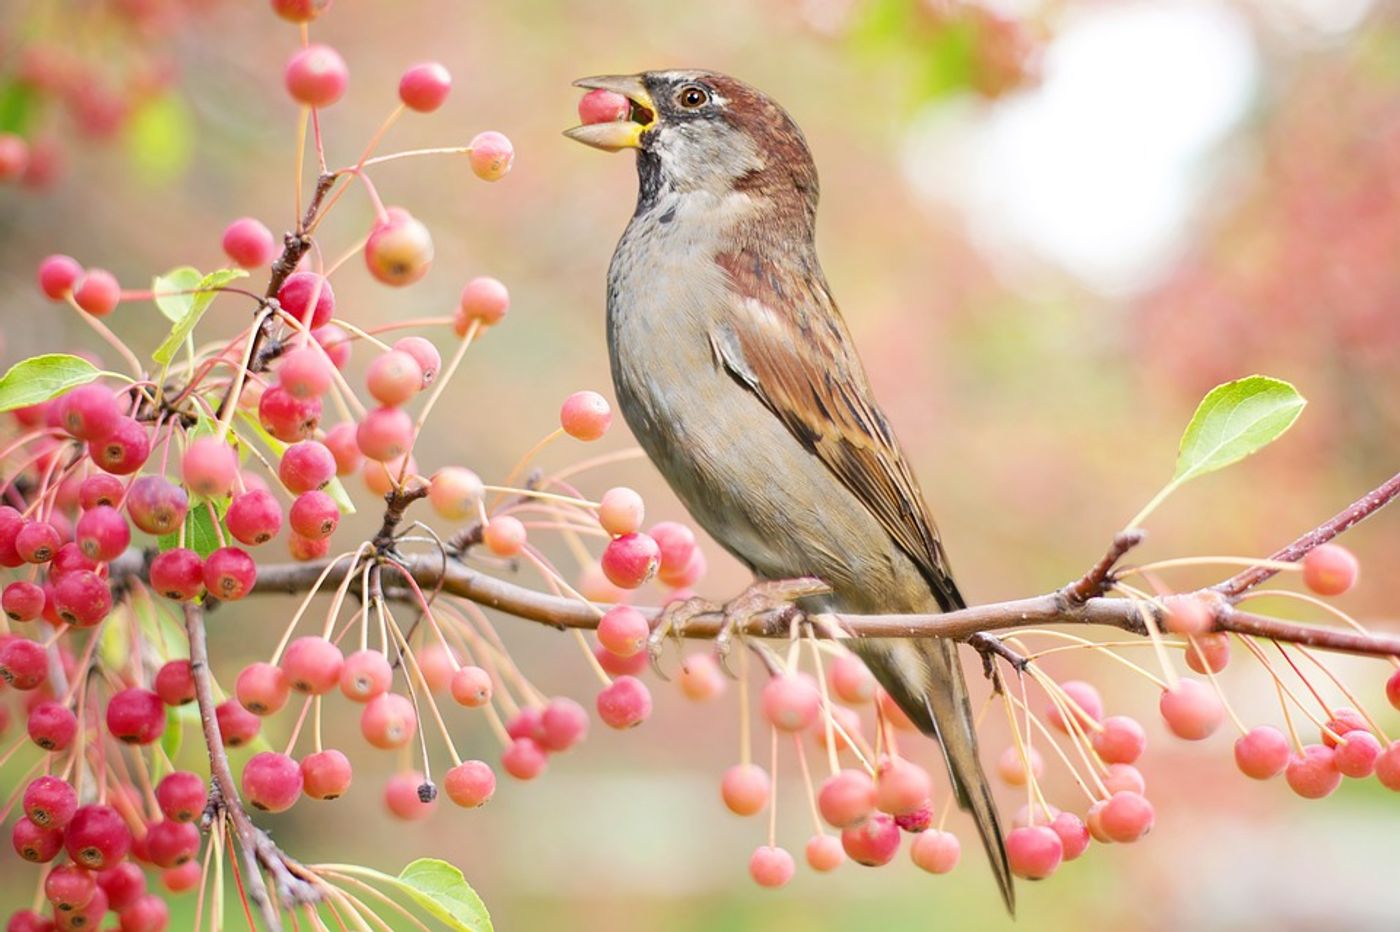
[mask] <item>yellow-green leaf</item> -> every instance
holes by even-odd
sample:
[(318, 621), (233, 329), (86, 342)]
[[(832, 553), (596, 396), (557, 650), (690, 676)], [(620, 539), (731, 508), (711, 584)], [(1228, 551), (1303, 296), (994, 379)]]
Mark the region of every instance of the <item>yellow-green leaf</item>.
[(155, 277), (152, 283), (153, 301), (164, 316), (173, 323), (179, 323), (189, 312), (195, 296), (193, 292), (199, 286), (202, 276), (198, 270), (190, 265), (173, 269), (164, 275)]
[(0, 379), (0, 411), (7, 411), (46, 401), (75, 387), (95, 380), (105, 373), (86, 360), (73, 355), (56, 353), (31, 357), (16, 363)]
[(168, 365), (180, 347), (191, 333), (222, 287), (249, 274), (244, 269), (220, 269), (203, 276), (194, 286), (195, 292), (183, 316), (176, 320), (170, 332), (153, 354), (153, 359), (162, 366)]
[(1261, 375), (1253, 375), (1215, 387), (1205, 396), (1188, 424), (1181, 440), (1173, 483), (1179, 484), (1236, 462), (1266, 446), (1291, 428), (1307, 402), (1290, 383)]
[(409, 863), (397, 877), (364, 866), (348, 864), (331, 864), (313, 865), (317, 869), (342, 873), (374, 882), (406, 897), (454, 932), (494, 932), (488, 911), (479, 896), (466, 881), (461, 870), (440, 859), (422, 858)]

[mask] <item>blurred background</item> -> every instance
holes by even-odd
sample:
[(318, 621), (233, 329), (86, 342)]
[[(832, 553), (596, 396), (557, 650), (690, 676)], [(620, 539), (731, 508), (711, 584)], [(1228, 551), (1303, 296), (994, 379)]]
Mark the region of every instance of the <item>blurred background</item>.
[[(350, 94), (322, 116), (329, 162), (349, 164), (393, 105), (399, 73), (417, 60), (441, 59), (456, 81), (441, 112), (401, 120), (381, 151), (464, 143), (484, 128), (507, 133), (518, 153), (510, 176), (484, 185), (454, 158), (387, 163), (373, 177), (386, 203), (406, 205), (433, 230), (438, 258), (423, 283), (401, 292), (382, 288), (353, 260), (334, 278), (341, 314), (360, 324), (450, 313), (466, 278), (488, 273), (511, 286), (511, 315), (472, 351), (418, 456), (424, 471), (459, 462), (494, 480), (555, 425), (559, 401), (581, 387), (610, 393), (602, 325), (606, 263), (636, 197), (630, 156), (607, 157), (568, 142), (580, 75), (687, 66), (712, 67), (749, 80), (785, 104), (808, 135), (823, 181), (819, 244), (828, 277), (938, 519), (964, 591), (974, 602), (1036, 594), (1078, 575), (1171, 473), (1178, 435), (1203, 391), (1256, 371), (1291, 380), (1311, 403), (1292, 433), (1259, 456), (1184, 489), (1153, 516), (1141, 557), (1267, 553), (1393, 474), (1400, 460), (1400, 20), (1395, 6), (1363, 0), (1048, 0), (966, 5), (928, 0), (341, 1), (312, 26), (313, 39), (337, 46), (351, 67)], [(32, 270), (55, 250), (112, 270), (132, 289), (175, 265), (218, 266), (223, 225), (248, 214), (282, 231), (292, 224), (296, 111), (280, 81), (298, 35), (259, 2), (4, 0), (0, 4), (0, 126), (31, 138), (36, 157), (26, 184), (0, 187), (0, 363), (71, 346), (103, 349), (77, 319), (37, 295)], [(401, 761), (364, 748), (349, 712), (326, 726), (357, 763), (356, 785), (345, 799), (262, 820), (304, 860), (358, 861), (393, 871), (420, 854), (458, 863), (506, 930), (992, 929), (1010, 927), (964, 820), (964, 862), (950, 878), (923, 875), (903, 857), (878, 872), (851, 865), (771, 892), (754, 888), (744, 866), (765, 827), (722, 810), (717, 778), (738, 754), (735, 697), (697, 708), (654, 679), (658, 711), (641, 729), (621, 735), (595, 726), (589, 742), (530, 785), (505, 780), (490, 807), (468, 814), (443, 804), (428, 822), (398, 824), (382, 810), (379, 787)], [(1327, 802), (1300, 801), (1280, 781), (1256, 785), (1234, 770), (1226, 732), (1199, 746), (1171, 741), (1156, 721), (1154, 690), (1103, 660), (1051, 664), (1056, 675), (1092, 677), (1113, 711), (1143, 716), (1151, 742), (1143, 767), (1159, 815), (1153, 835), (1135, 846), (1097, 847), (1043, 884), (1021, 883), (1019, 929), (1393, 929), (1400, 905), (1392, 854), (1400, 801), (1371, 781), (1349, 783)], [(1362, 585), (1338, 603), (1369, 625), (1396, 626), (1400, 524), (1386, 513), (1347, 536), (1363, 563)], [(500, 626), (517, 660), (544, 690), (587, 698), (595, 688), (573, 646), (556, 633), (503, 619)], [(293, 603), (268, 602), (216, 616), (213, 647), (228, 673), (268, 654)], [(685, 516), (645, 461), (586, 475), (585, 493), (625, 483), (647, 495), (649, 520)], [(1270, 683), (1238, 654), (1223, 678), (1237, 711), (1254, 723), (1279, 719)], [(321, 229), (322, 250), (332, 258), (366, 234), (373, 211), (355, 189)], [(107, 321), (140, 350), (160, 342), (164, 322), (149, 303), (129, 302)], [(796, 851), (808, 835), (800, 788), (780, 777), (779, 835)], [(1334, 666), (1373, 709), (1384, 710), (1382, 663), (1338, 660)], [(727, 598), (747, 580), (713, 545), (702, 594)], [(250, 309), (221, 298), (200, 330), (206, 340), (244, 326)], [(462, 753), (496, 758), (490, 733), (464, 716), (453, 723)], [(0, 869), (0, 902), (28, 900), (32, 876)], [(559, 443), (542, 460), (557, 467), (598, 451)], [(1171, 581), (1196, 586), (1220, 574), (1183, 573)], [(620, 422), (603, 448), (631, 445)], [(1006, 739), (987, 735), (989, 760)]]

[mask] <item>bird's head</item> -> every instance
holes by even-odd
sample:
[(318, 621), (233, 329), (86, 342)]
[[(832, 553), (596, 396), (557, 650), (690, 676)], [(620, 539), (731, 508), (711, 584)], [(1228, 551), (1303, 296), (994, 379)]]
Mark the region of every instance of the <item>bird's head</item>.
[(650, 71), (635, 75), (597, 76), (574, 81), (577, 87), (608, 90), (623, 95), (633, 104), (622, 120), (578, 126), (565, 132), (569, 138), (606, 151), (637, 150), (643, 200), (668, 190), (678, 192), (703, 191), (719, 195), (735, 190), (787, 204), (808, 215), (815, 212), (818, 188), (816, 171), (803, 134), (787, 112), (767, 95), (730, 76), (702, 70)]

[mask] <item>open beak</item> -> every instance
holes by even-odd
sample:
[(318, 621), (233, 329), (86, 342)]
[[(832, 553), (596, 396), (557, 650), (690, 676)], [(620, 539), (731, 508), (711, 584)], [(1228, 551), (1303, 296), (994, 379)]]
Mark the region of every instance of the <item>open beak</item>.
[(606, 75), (579, 79), (573, 82), (573, 86), (590, 89), (601, 89), (624, 95), (632, 104), (629, 113), (622, 120), (578, 126), (565, 131), (564, 136), (589, 146), (607, 151), (617, 151), (630, 148), (640, 148), (641, 134), (656, 122), (656, 108), (639, 75)]

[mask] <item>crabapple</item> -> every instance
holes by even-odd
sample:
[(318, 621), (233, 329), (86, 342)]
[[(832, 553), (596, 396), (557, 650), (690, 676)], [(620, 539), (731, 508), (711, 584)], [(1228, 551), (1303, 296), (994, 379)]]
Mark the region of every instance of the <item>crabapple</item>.
[(496, 181), (505, 176), (510, 170), (514, 156), (513, 147), (509, 139), (499, 132), (485, 131), (476, 135), (470, 142), (470, 163), (473, 171), (480, 179), (488, 181)]
[(957, 865), (960, 859), (960, 844), (956, 836), (949, 832), (938, 830), (929, 830), (919, 834), (911, 844), (910, 852), (913, 863), (921, 869), (934, 874), (945, 874), (951, 872)]
[(752, 878), (759, 885), (768, 888), (775, 888), (783, 886), (791, 880), (795, 872), (795, 864), (791, 854), (781, 847), (764, 845), (757, 848), (751, 856), (749, 863), (749, 871)]
[(1146, 736), (1143, 727), (1137, 720), (1127, 716), (1110, 716), (1101, 721), (1101, 729), (1090, 733), (1092, 746), (1104, 762), (1111, 764), (1115, 763), (1132, 764), (1143, 754), (1146, 744)]
[(1326, 727), (1321, 734), (1321, 740), (1328, 747), (1337, 747), (1339, 743), (1334, 735), (1343, 736), (1349, 736), (1352, 731), (1369, 731), (1369, 724), (1361, 714), (1353, 709), (1343, 707), (1335, 709), (1330, 719), (1326, 723)]
[(726, 681), (715, 658), (707, 653), (693, 653), (684, 657), (680, 665), (678, 680), (681, 690), (687, 698), (697, 701), (706, 701), (719, 695), (726, 689)]
[(1200, 740), (1212, 735), (1224, 719), (1224, 708), (1216, 692), (1209, 686), (1197, 680), (1183, 678), (1174, 686), (1163, 690), (1159, 703), (1159, 709), (1170, 730), (1179, 737), (1188, 740)]
[(15, 549), (24, 561), (31, 564), (43, 564), (50, 561), (62, 543), (58, 530), (50, 523), (42, 521), (26, 521), (15, 538)]
[(296, 272), (288, 276), (279, 289), (277, 299), (282, 308), (313, 331), (330, 323), (335, 311), (335, 295), (330, 283), (325, 277), (313, 272)]
[(14, 133), (0, 133), (0, 182), (7, 182), (23, 178), (29, 169), (31, 158), (31, 148), (24, 138)]
[(136, 864), (128, 860), (119, 863), (98, 873), (95, 880), (108, 897), (108, 904), (111, 909), (120, 911), (133, 904), (142, 897), (146, 890), (146, 883), (144, 874)]
[(1069, 812), (1060, 812), (1050, 821), (1050, 827), (1060, 838), (1063, 850), (1063, 860), (1068, 861), (1077, 859), (1088, 847), (1090, 840), (1090, 834), (1084, 822), (1077, 816)]
[(356, 436), (357, 428), (354, 423), (345, 422), (336, 425), (326, 433), (323, 442), (335, 457), (337, 474), (343, 476), (353, 473), (361, 465), (362, 455), (358, 448)]
[[(121, 932), (163, 932), (169, 926), (170, 910), (165, 900), (154, 894), (140, 894), (128, 905), (118, 911)], [(194, 865), (195, 873), (199, 873), (199, 861), (191, 860), (171, 870), (181, 870), (190, 865)]]
[(859, 824), (845, 828), (841, 833), (841, 841), (846, 854), (853, 860), (865, 866), (881, 866), (890, 862), (897, 853), (900, 842), (900, 830), (891, 816), (877, 812)]
[[(1088, 730), (1091, 722), (1099, 722), (1103, 717), (1103, 704), (1098, 692), (1090, 683), (1074, 680), (1061, 683), (1060, 687), (1066, 695), (1062, 698), (1067, 709), (1073, 714), (1080, 729)], [(1064, 734), (1070, 734), (1070, 727), (1062, 715), (1059, 705), (1053, 703), (1047, 711), (1046, 719), (1052, 727)]]
[(440, 107), (451, 89), (451, 75), (443, 65), (437, 62), (424, 62), (411, 67), (401, 77), (398, 90), (400, 99), (405, 106), (412, 110), (422, 113), (432, 112)]
[(511, 557), (518, 555), (524, 548), (528, 534), (522, 522), (510, 515), (500, 515), (491, 519), (482, 530), (483, 542), (496, 556)]
[(633, 532), (615, 538), (609, 542), (602, 555), (601, 564), (604, 573), (613, 584), (629, 589), (637, 588), (653, 576), (659, 563), (659, 549), (654, 540), (644, 533)]
[(457, 466), (448, 466), (440, 469), (434, 474), (429, 484), (428, 495), (430, 505), (443, 518), (454, 521), (462, 520), (475, 514), (484, 493), (482, 481), (473, 470)]
[(188, 510), (188, 496), (185, 490), (161, 476), (155, 475), (138, 476), (131, 484), (126, 499), (127, 512), (133, 524), (146, 533), (156, 535), (162, 535), (177, 532), (185, 520)]
[(244, 767), (241, 784), (246, 797), (252, 805), (261, 810), (276, 813), (290, 808), (302, 794), (303, 778), (300, 766), (289, 756), (271, 751), (262, 751), (250, 758)]
[(347, 756), (337, 749), (325, 749), (310, 754), (303, 758), (299, 765), (302, 778), (302, 791), (310, 798), (321, 800), (333, 800), (345, 794), (352, 780), (352, 768)]
[(47, 829), (37, 825), (27, 817), (22, 817), (12, 826), (11, 841), (14, 850), (22, 858), (33, 863), (46, 863), (54, 859), (63, 847), (65, 835), (63, 831), (55, 829)]
[[(1019, 746), (1013, 745), (1007, 747), (998, 759), (997, 770), (1002, 780), (1010, 786), (1025, 786), (1032, 776), (1038, 779), (1042, 775), (1044, 768), (1043, 758), (1035, 748), (1026, 748), (1024, 757)], [(1029, 767), (1026, 763), (1029, 758)]]
[(51, 871), (44, 880), (44, 890), (45, 896), (55, 909), (63, 913), (80, 910), (92, 900), (97, 890), (95, 875), (72, 864), (64, 864)]
[(449, 769), (444, 776), (443, 787), (446, 794), (453, 803), (464, 808), (476, 808), (488, 802), (494, 793), (496, 782), (495, 775), (489, 765), (479, 760), (468, 760)]
[(279, 384), (265, 390), (258, 402), (258, 416), (260, 424), (277, 439), (288, 444), (310, 437), (318, 426), (322, 412), (322, 403), (318, 397), (296, 397)]
[(45, 605), (44, 588), (34, 583), (22, 580), (18, 580), (6, 585), (0, 598), (0, 602), (7, 617), (14, 621), (27, 622), (39, 617)]
[(464, 706), (471, 708), (476, 708), (486, 705), (491, 699), (493, 686), (490, 674), (481, 667), (469, 665), (460, 668), (454, 673), (450, 683), (450, 691), (455, 701)]
[(745, 816), (753, 815), (762, 810), (768, 803), (771, 790), (771, 781), (767, 772), (756, 764), (742, 764), (730, 767), (724, 774), (720, 783), (721, 796), (727, 808), (736, 815)]
[(1164, 626), (1167, 632), (1182, 635), (1201, 635), (1211, 632), (1215, 623), (1213, 606), (1202, 596), (1194, 594), (1181, 594), (1166, 597), (1163, 601), (1165, 612)]
[(620, 121), (626, 118), (630, 112), (632, 102), (624, 95), (599, 88), (588, 92), (578, 101), (578, 114), (581, 122), (586, 125), (599, 123)]
[(228, 494), (234, 484), (238, 471), (237, 456), (231, 447), (214, 437), (200, 437), (193, 441), (186, 450), (181, 463), (182, 477), (187, 489), (195, 494), (211, 498), (221, 497)]
[(829, 777), (822, 784), (817, 798), (819, 812), (824, 820), (834, 828), (842, 829), (859, 823), (871, 815), (876, 808), (876, 788), (874, 780), (863, 770), (845, 769)]
[(367, 413), (357, 427), (356, 438), (359, 449), (367, 458), (380, 462), (387, 462), (403, 455), (407, 450), (412, 440), (413, 424), (408, 412), (396, 407), (382, 407)]
[(516, 737), (500, 756), (503, 768), (510, 776), (523, 781), (531, 780), (542, 774), (548, 763), (547, 753), (532, 737)]
[(1390, 744), (1376, 760), (1375, 773), (1379, 782), (1389, 790), (1400, 792), (1400, 740)]
[(64, 779), (48, 775), (34, 778), (26, 787), (22, 799), (22, 806), (25, 816), (35, 824), (43, 828), (59, 830), (66, 827), (78, 809), (78, 798), (74, 787)]
[(386, 656), (378, 651), (366, 649), (356, 651), (345, 658), (339, 680), (340, 691), (348, 698), (357, 702), (366, 702), (388, 691), (393, 679), (393, 670)]
[(100, 870), (111, 866), (120, 861), (131, 848), (132, 835), (124, 819), (116, 810), (104, 804), (93, 803), (79, 807), (63, 833), (63, 842), (69, 856), (74, 862), (90, 870)]
[(391, 350), (377, 356), (371, 363), (368, 371), (366, 384), (371, 395), (383, 405), (394, 406), (400, 405), (414, 397), (424, 385), (423, 371), (414, 355), (398, 350)]
[(1347, 733), (1345, 743), (1336, 745), (1334, 753), (1334, 762), (1337, 769), (1345, 776), (1358, 779), (1370, 776), (1375, 770), (1377, 761), (1382, 754), (1383, 748), (1379, 740), (1370, 731), (1354, 730)]
[(191, 860), (198, 851), (200, 842), (199, 828), (193, 823), (161, 820), (150, 824), (146, 836), (142, 839), (144, 858), (161, 868), (172, 868)]
[(131, 687), (113, 694), (109, 699), (106, 711), (106, 722), (108, 730), (113, 736), (126, 743), (143, 745), (153, 742), (164, 732), (166, 725), (166, 712), (164, 704), (155, 692), (139, 687)]
[(276, 242), (272, 233), (266, 226), (255, 218), (243, 217), (234, 221), (227, 226), (222, 237), (222, 248), (230, 260), (242, 268), (251, 269), (269, 265), (276, 254)]
[(21, 638), (15, 637), (0, 642), (0, 678), (18, 690), (30, 690), (36, 688), (48, 678), (48, 657), (43, 647), (36, 642)]
[(335, 369), (344, 370), (352, 355), (353, 344), (348, 332), (335, 323), (327, 323), (312, 330), (311, 334), (324, 351), (328, 360)]
[(103, 269), (87, 269), (74, 284), (71, 298), (82, 310), (95, 317), (105, 316), (113, 311), (121, 300), (121, 287), (114, 275)]
[(412, 740), (417, 728), (417, 716), (412, 702), (401, 694), (385, 692), (366, 703), (361, 714), (361, 731), (366, 740), (374, 747), (387, 750), (405, 746)]
[(381, 283), (397, 287), (407, 286), (418, 281), (427, 273), (434, 257), (434, 247), (431, 235), (426, 225), (405, 213), (376, 224), (366, 242), (363, 253), (366, 265), (371, 275)]
[(122, 554), (130, 542), (130, 528), (125, 518), (112, 506), (101, 505), (82, 513), (75, 526), (75, 541), (85, 556), (97, 562), (108, 562)]
[(243, 747), (255, 739), (260, 730), (261, 722), (257, 716), (247, 710), (235, 699), (230, 699), (218, 704), (215, 711), (222, 742), (226, 747)]
[(283, 19), (295, 23), (308, 23), (330, 8), (333, 0), (271, 0), (271, 5), (274, 12)]
[(74, 285), (83, 272), (82, 266), (70, 256), (59, 254), (47, 256), (39, 265), (37, 275), (39, 286), (46, 297), (53, 301), (63, 301), (71, 292)]
[(1202, 674), (1220, 672), (1228, 665), (1230, 658), (1230, 636), (1224, 632), (1213, 632), (1201, 635), (1191, 636), (1185, 650), (1185, 658), (1187, 665), (1195, 672)]
[(646, 646), (650, 633), (650, 626), (645, 616), (639, 611), (631, 606), (617, 605), (607, 611), (599, 620), (596, 634), (598, 641), (604, 648), (621, 657), (629, 657), (639, 652)]
[(188, 660), (179, 659), (166, 662), (158, 671), (153, 685), (156, 692), (167, 705), (175, 706), (186, 704), (195, 700), (195, 689), (191, 665)]
[(876, 806), (882, 811), (896, 816), (912, 812), (922, 806), (928, 801), (931, 791), (931, 780), (927, 770), (906, 758), (892, 757), (879, 767), (876, 778)]
[(201, 816), (207, 803), (208, 792), (204, 782), (197, 774), (186, 771), (175, 771), (163, 777), (156, 787), (155, 794), (158, 805), (166, 818), (178, 822), (193, 822)]
[(112, 606), (111, 591), (105, 580), (90, 570), (78, 570), (63, 574), (53, 586), (53, 607), (58, 617), (64, 622), (79, 627), (89, 627), (97, 624), (110, 613)]
[(288, 62), (284, 75), (286, 89), (293, 99), (304, 105), (318, 108), (332, 105), (344, 95), (349, 78), (348, 69), (342, 57), (333, 49), (325, 45), (311, 44), (298, 51)]
[(328, 493), (318, 490), (310, 490), (296, 497), (289, 511), (289, 522), (293, 532), (301, 537), (316, 540), (321, 540), (330, 536), (339, 525), (340, 511), (334, 500)]
[[(863, 662), (856, 656), (849, 654), (841, 654), (834, 658), (828, 670), (828, 680), (830, 688), (841, 701), (851, 704), (863, 704), (873, 700), (877, 687), (876, 681)], [(663, 568), (665, 562), (663, 554)]]
[(77, 734), (78, 724), (75, 714), (68, 707), (57, 702), (45, 701), (36, 705), (29, 711), (26, 723), (27, 734), (38, 747), (48, 751), (62, 751), (68, 748)]
[(507, 287), (497, 279), (486, 276), (478, 276), (468, 281), (461, 294), (458, 308), (454, 318), (454, 331), (464, 337), (472, 322), (477, 322), (482, 328), (499, 323), (508, 311), (510, 299)]
[(632, 489), (624, 487), (615, 487), (605, 492), (600, 501), (598, 512), (599, 523), (608, 534), (615, 536), (633, 533), (640, 529), (644, 515), (644, 503), (640, 495)]
[(678, 522), (665, 521), (655, 525), (647, 532), (657, 543), (660, 554), (660, 563), (658, 571), (663, 581), (669, 584), (668, 577), (683, 574), (689, 563), (696, 548), (694, 532), (687, 526)]
[(112, 392), (100, 384), (91, 383), (73, 388), (58, 400), (59, 424), (63, 430), (76, 439), (88, 441), (103, 439), (112, 433), (121, 414)]
[(268, 662), (256, 662), (242, 668), (235, 681), (235, 695), (242, 706), (256, 715), (263, 716), (273, 715), (284, 707), (290, 695), (291, 686), (287, 674), (282, 668)]
[(1111, 793), (1123, 790), (1128, 790), (1139, 793), (1145, 792), (1145, 780), (1138, 768), (1128, 764), (1109, 764), (1102, 778), (1105, 788)]
[(566, 433), (578, 440), (591, 441), (599, 439), (607, 432), (612, 420), (612, 413), (608, 402), (599, 393), (585, 390), (574, 393), (567, 398), (561, 408), (560, 417), (561, 426)]
[(280, 530), (282, 523), (282, 508), (273, 493), (263, 489), (253, 489), (237, 495), (232, 499), (225, 515), (225, 523), (230, 534), (240, 543), (250, 546), (256, 546), (271, 540)]
[(836, 869), (847, 858), (838, 838), (827, 834), (816, 834), (809, 839), (805, 847), (805, 857), (808, 864), (813, 870), (824, 873)]
[(397, 773), (390, 777), (385, 786), (384, 797), (385, 805), (393, 816), (408, 821), (418, 820), (430, 816), (436, 807), (435, 797), (431, 796), (424, 800), (423, 786), (432, 786), (426, 783), (422, 774), (415, 771)]
[(1104, 834), (1113, 842), (1128, 843), (1136, 841), (1151, 830), (1155, 821), (1154, 809), (1149, 801), (1139, 793), (1129, 790), (1121, 790), (1111, 795), (1099, 816), (1099, 823)]
[(1334, 749), (1321, 744), (1303, 746), (1301, 754), (1296, 753), (1291, 756), (1285, 770), (1286, 781), (1297, 795), (1310, 799), (1322, 798), (1331, 794), (1340, 784), (1342, 776), (1336, 765)]
[(1012, 873), (1019, 877), (1030, 880), (1039, 880), (1051, 876), (1063, 861), (1063, 845), (1058, 834), (1048, 826), (1039, 825), (1013, 829), (1005, 839), (1006, 854)]
[(159, 594), (176, 601), (187, 601), (196, 597), (204, 587), (203, 562), (195, 551), (184, 548), (173, 548), (157, 554), (151, 562), (149, 577), (151, 585)]
[(324, 487), (335, 475), (336, 466), (334, 457), (326, 446), (314, 440), (304, 440), (286, 448), (279, 463), (278, 475), (284, 486), (295, 495)]
[(205, 587), (210, 594), (223, 601), (233, 601), (243, 598), (252, 588), (256, 580), (256, 565), (251, 556), (238, 547), (221, 547), (211, 552), (204, 562), (203, 574)]
[(298, 399), (323, 396), (328, 390), (332, 382), (332, 364), (322, 351), (309, 345), (303, 345), (285, 354), (277, 370), (278, 384), (293, 397)]
[(344, 658), (339, 648), (328, 639), (318, 636), (304, 636), (290, 642), (282, 657), (281, 666), (286, 671), (291, 688), (312, 695), (322, 695), (334, 688), (339, 682), (344, 663)]
[(652, 709), (651, 695), (646, 685), (633, 676), (624, 675), (616, 678), (610, 685), (599, 692), (596, 699), (596, 708), (600, 718), (611, 728), (624, 729), (636, 726), (649, 717)]
[(1286, 736), (1274, 726), (1262, 725), (1253, 728), (1235, 742), (1234, 749), (1235, 760), (1240, 771), (1252, 779), (1265, 780), (1276, 776), (1284, 771), (1290, 759), (1291, 751)]
[(150, 437), (145, 427), (133, 418), (122, 416), (108, 435), (100, 440), (88, 441), (88, 455), (99, 468), (114, 475), (128, 475), (137, 471), (146, 461), (150, 452)]
[(1349, 550), (1337, 544), (1325, 543), (1308, 552), (1302, 563), (1303, 579), (1306, 586), (1318, 595), (1333, 596), (1343, 594), (1355, 585), (1359, 574), (1359, 561)]
[[(127, 491), (123, 484), (113, 476), (102, 473), (98, 473), (84, 478), (79, 487), (79, 505), (84, 510), (101, 505), (118, 505)], [(140, 479), (158, 479), (162, 477), (148, 476)], [(131, 489), (135, 492), (135, 482)]]
[(587, 733), (588, 725), (588, 714), (578, 702), (566, 697), (555, 697), (548, 702), (540, 716), (540, 726), (537, 740), (546, 751), (553, 752), (562, 752), (583, 740)]

